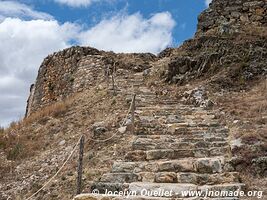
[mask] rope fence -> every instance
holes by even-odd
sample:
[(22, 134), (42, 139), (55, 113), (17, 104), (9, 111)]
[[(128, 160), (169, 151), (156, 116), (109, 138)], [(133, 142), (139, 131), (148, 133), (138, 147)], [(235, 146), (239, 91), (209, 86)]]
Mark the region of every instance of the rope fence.
[[(73, 156), (76, 149), (79, 145), (80, 143), (80, 153), (78, 167), (77, 189), (77, 194), (80, 194), (81, 192), (82, 169), (83, 154), (84, 142), (84, 135), (81, 135), (70, 154), (62, 165), (59, 169), (43, 186), (33, 194), (25, 200), (29, 200), (36, 196), (39, 193), (52, 182), (63, 169), (72, 157)], [(134, 94), (132, 98), (132, 100), (128, 110), (125, 116), (123, 121), (120, 125), (120, 128), (124, 126), (127, 120), (130, 113), (131, 113), (131, 122), (133, 132), (134, 130), (134, 115), (135, 103), (135, 99), (136, 95)], [(99, 142), (103, 143), (108, 141), (115, 137), (119, 132), (118, 129), (112, 136), (106, 139), (102, 140), (92, 139), (94, 138), (88, 137), (87, 139), (95, 142)]]
[(29, 200), (31, 199), (44, 189), (49, 183), (51, 183), (62, 170), (71, 158), (73, 155), (76, 149), (79, 144), (82, 137), (83, 136), (81, 136), (76, 144), (70, 154), (66, 160), (60, 168), (55, 174), (55, 175), (50, 178), (41, 188), (25, 200)]

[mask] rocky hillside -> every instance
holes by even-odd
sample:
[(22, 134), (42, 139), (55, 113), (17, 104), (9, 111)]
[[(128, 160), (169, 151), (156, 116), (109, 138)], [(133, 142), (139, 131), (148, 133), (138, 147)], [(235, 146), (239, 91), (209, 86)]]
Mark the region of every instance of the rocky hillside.
[[(60, 168), (83, 133), (86, 139), (85, 145), (83, 192), (88, 194), (76, 199), (103, 199), (101, 195), (94, 197), (89, 192), (97, 188), (101, 193), (106, 189), (113, 191), (123, 190), (140, 192), (140, 188), (146, 188), (153, 191), (159, 188), (180, 190), (195, 189), (234, 190), (241, 188), (246, 191), (251, 190), (267, 191), (267, 137), (267, 65), (267, 1), (263, 0), (213, 0), (211, 6), (199, 16), (198, 29), (194, 38), (184, 42), (179, 48), (168, 48), (156, 56), (151, 54), (117, 54), (88, 47), (74, 47), (49, 55), (42, 63), (35, 84), (31, 86), (25, 119), (13, 124), (8, 128), (0, 132), (0, 199), (25, 199), (42, 187)], [(36, 195), (33, 199), (73, 199), (76, 193), (76, 173), (78, 154), (77, 149), (67, 164), (51, 183)], [(128, 111), (131, 102), (132, 94), (136, 94), (135, 131), (131, 129), (132, 118)], [(240, 199), (257, 199), (252, 197)]]

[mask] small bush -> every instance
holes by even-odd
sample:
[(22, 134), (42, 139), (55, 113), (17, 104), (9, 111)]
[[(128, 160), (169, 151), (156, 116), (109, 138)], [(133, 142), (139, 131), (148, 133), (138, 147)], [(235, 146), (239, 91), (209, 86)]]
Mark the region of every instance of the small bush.
[(10, 148), (12, 149), (8, 152), (7, 159), (10, 160), (15, 160), (21, 155), (23, 147), (22, 146), (20, 143), (17, 143), (17, 144), (12, 147), (14, 148)]

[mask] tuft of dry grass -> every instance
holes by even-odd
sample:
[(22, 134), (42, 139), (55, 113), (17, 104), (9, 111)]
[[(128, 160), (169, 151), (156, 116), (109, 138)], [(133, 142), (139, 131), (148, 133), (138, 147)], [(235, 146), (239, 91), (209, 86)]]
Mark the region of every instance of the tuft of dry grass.
[(47, 106), (43, 108), (39, 111), (36, 112), (32, 114), (28, 117), (23, 120), (23, 123), (27, 125), (28, 124), (33, 123), (31, 122), (37, 121), (43, 118), (50, 116), (56, 118), (57, 118), (64, 115), (67, 111), (70, 106), (73, 102), (73, 98), (69, 98), (69, 99), (59, 102), (57, 102), (51, 105)]

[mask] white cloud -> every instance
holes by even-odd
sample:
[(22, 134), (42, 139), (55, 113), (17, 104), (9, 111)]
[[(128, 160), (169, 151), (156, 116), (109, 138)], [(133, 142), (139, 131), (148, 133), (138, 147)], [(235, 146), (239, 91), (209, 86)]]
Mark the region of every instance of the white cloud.
[(73, 7), (85, 7), (91, 5), (92, 2), (97, 1), (99, 0), (53, 0), (58, 3), (67, 5)]
[(77, 28), (75, 25), (66, 23), (62, 25), (55, 21), (36, 20), (26, 21), (16, 18), (6, 18), (0, 25), (0, 41), (1, 45), (0, 52), (0, 92), (1, 96), (0, 105), (0, 125), (5, 125), (12, 120), (14, 120), (22, 116), (25, 112), (26, 101), (29, 94), (29, 86), (33, 83), (40, 65), (44, 57), (54, 51), (65, 48), (69, 46), (68, 41), (69, 40), (74, 37), (75, 31)]
[(38, 12), (25, 5), (8, 1), (6, 9), (0, 1), (0, 42), (1, 46), (0, 51), (0, 92), (1, 96), (0, 101), (0, 126), (6, 125), (13, 120), (15, 120), (24, 115), (30, 86), (35, 80), (40, 64), (45, 57), (53, 52), (70, 46), (70, 41), (76, 41), (77, 44), (86, 45), (106, 50), (112, 50), (118, 52), (150, 52), (157, 53), (172, 43), (172, 30), (175, 25), (174, 21), (168, 12), (158, 13), (152, 16), (148, 19), (143, 18), (140, 14), (126, 15), (128, 14), (120, 14), (108, 19), (104, 19), (93, 27), (85, 30), (81, 28), (84, 26), (71, 23), (67, 23), (61, 24), (46, 13)]
[(213, 1), (211, 0), (205, 0), (205, 3), (208, 8), (209, 6), (209, 4)]
[(139, 13), (131, 15), (120, 14), (115, 16), (110, 19), (106, 19), (102, 21), (94, 27), (88, 30), (81, 33), (79, 37), (81, 44), (92, 46), (104, 50), (111, 50), (117, 52), (148, 52), (157, 53), (165, 48), (172, 43), (172, 30), (175, 26), (175, 22), (172, 17), (170, 13), (166, 12), (158, 13), (154, 15), (149, 19), (144, 19)]
[(22, 18), (41, 19), (51, 19), (54, 18), (50, 15), (49, 14), (33, 10), (33, 9), (28, 6), (25, 5), (14, 1), (0, 1), (0, 21), (7, 17), (18, 17)]

